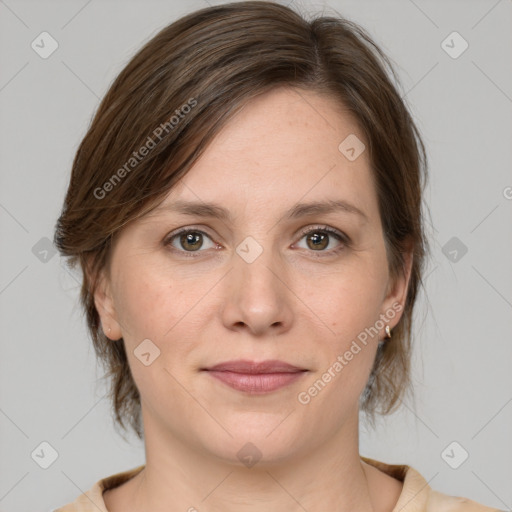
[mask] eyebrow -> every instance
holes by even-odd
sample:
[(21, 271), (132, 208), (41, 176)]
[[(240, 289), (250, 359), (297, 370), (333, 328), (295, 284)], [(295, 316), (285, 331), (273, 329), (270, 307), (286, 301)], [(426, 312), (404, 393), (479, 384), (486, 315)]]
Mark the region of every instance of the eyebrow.
[[(282, 218), (290, 220), (296, 219), (317, 214), (325, 214), (341, 212), (360, 216), (366, 223), (369, 220), (367, 215), (360, 209), (354, 205), (344, 200), (326, 200), (306, 203), (299, 203), (283, 214)], [(223, 220), (232, 221), (233, 218), (229, 210), (218, 204), (192, 201), (177, 200), (171, 203), (161, 205), (154, 210), (155, 213), (166, 211), (187, 215), (208, 218), (217, 218)]]

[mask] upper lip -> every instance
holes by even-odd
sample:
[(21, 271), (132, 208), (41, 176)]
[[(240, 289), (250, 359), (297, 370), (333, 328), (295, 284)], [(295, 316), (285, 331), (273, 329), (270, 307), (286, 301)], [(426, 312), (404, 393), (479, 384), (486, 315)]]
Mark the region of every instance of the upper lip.
[(203, 368), (203, 370), (214, 371), (227, 371), (236, 373), (251, 374), (285, 373), (291, 373), (303, 371), (307, 371), (304, 369), (279, 360), (267, 360), (259, 362), (248, 360), (233, 360), (220, 363), (214, 366)]

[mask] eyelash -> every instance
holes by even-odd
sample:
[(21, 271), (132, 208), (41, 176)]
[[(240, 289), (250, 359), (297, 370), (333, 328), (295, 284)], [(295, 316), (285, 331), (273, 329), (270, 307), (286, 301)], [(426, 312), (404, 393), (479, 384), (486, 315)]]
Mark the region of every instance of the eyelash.
[[(315, 226), (302, 231), (301, 231), (299, 240), (312, 233), (326, 233), (337, 239), (341, 244), (338, 248), (327, 251), (310, 251), (308, 252), (317, 253), (314, 257), (322, 257), (331, 256), (340, 252), (350, 245), (351, 242), (349, 237), (343, 233), (328, 226)], [(213, 239), (204, 231), (199, 229), (189, 228), (183, 228), (171, 234), (164, 239), (164, 245), (174, 252), (177, 252), (186, 256), (187, 257), (199, 257), (198, 253), (205, 252), (200, 250), (196, 251), (186, 251), (174, 248), (172, 245), (173, 240), (181, 235), (191, 233), (198, 233), (206, 236), (211, 239)]]

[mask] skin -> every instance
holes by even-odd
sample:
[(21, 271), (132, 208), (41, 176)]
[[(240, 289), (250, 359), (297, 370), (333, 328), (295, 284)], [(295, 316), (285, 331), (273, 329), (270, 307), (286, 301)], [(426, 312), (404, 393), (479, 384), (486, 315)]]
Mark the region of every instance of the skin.
[[(390, 278), (378, 204), (366, 150), (352, 163), (337, 148), (350, 133), (364, 139), (354, 120), (331, 98), (312, 92), (282, 87), (253, 99), (227, 124), (190, 171), (164, 200), (164, 206), (179, 200), (219, 203), (233, 215), (231, 220), (186, 215), (167, 210), (152, 213), (126, 226), (115, 241), (110, 264), (94, 297), (103, 328), (111, 339), (124, 339), (132, 373), (140, 393), (145, 433), (146, 469), (126, 483), (103, 494), (109, 512), (189, 510), (236, 511), (286, 510), (393, 511), (403, 484), (359, 458), (358, 408), (384, 328), (305, 406), (297, 400), (298, 393), (307, 390), (350, 346), (353, 339), (398, 303), (404, 305), (412, 260), (408, 255), (405, 275), (394, 280)], [(232, 389), (199, 369), (232, 359), (279, 359), (308, 370), (291, 385), (263, 395), (251, 395)], [(287, 220), (283, 214), (299, 202), (322, 201), (327, 199), (346, 200), (364, 212), (365, 216), (339, 211)], [(320, 248), (311, 242), (315, 232), (303, 236), (300, 230), (327, 226), (346, 234), (352, 242), (345, 244), (330, 234)], [(160, 349), (160, 356), (146, 367), (133, 353), (143, 339), (149, 339)], [(263, 250), (253, 263), (248, 263), (235, 250), (250, 235)], [(263, 454), (254, 467), (245, 467), (236, 454), (249, 441)], [(188, 244), (175, 237), (170, 245), (163, 244), (168, 236), (183, 226), (207, 233)], [(400, 320), (400, 311), (388, 323), (392, 329)]]

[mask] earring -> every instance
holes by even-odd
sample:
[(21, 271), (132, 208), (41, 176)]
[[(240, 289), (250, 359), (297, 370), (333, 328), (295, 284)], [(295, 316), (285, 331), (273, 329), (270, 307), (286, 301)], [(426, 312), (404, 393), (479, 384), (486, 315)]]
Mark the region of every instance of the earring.
[(389, 325), (386, 325), (385, 330), (386, 334), (385, 338), (388, 339), (390, 339), (392, 337), (391, 334), (391, 330)]

